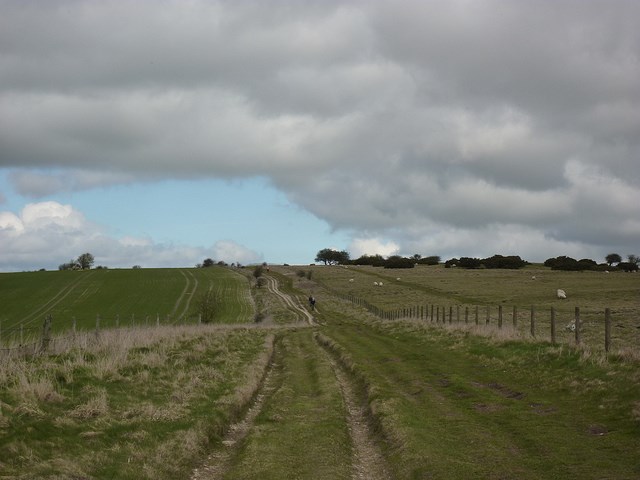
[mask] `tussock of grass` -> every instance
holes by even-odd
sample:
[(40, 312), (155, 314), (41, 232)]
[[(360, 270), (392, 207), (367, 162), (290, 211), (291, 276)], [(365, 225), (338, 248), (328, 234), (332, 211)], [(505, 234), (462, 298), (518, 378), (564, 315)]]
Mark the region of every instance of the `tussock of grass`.
[(23, 374), (18, 377), (16, 383), (11, 390), (14, 395), (21, 397), (26, 401), (34, 400), (35, 402), (54, 403), (63, 401), (65, 397), (58, 392), (52, 380), (46, 377), (37, 377), (33, 378)]
[(106, 390), (102, 389), (90, 397), (86, 402), (79, 405), (69, 412), (70, 417), (78, 419), (86, 419), (102, 417), (106, 416), (109, 411), (108, 399)]

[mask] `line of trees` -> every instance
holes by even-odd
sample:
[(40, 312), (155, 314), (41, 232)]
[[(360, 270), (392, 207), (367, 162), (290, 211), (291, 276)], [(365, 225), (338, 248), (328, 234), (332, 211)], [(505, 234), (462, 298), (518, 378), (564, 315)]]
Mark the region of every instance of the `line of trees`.
[(473, 269), (485, 268), (490, 269), (519, 269), (530, 264), (519, 256), (510, 256), (494, 255), (494, 256), (482, 259), (467, 257), (455, 258), (445, 261), (445, 267), (449, 268), (454, 266), (462, 268)]
[[(408, 257), (393, 255), (386, 258), (378, 254), (374, 255), (364, 255), (352, 261), (348, 252), (326, 248), (319, 251), (316, 256), (315, 261), (324, 263), (326, 265), (364, 265), (388, 268), (413, 268), (416, 264), (431, 265), (438, 265), (442, 259), (438, 256), (431, 256), (423, 257), (418, 254)], [(636, 255), (628, 255), (626, 263), (622, 261), (622, 257), (615, 252), (606, 256), (606, 263), (599, 263), (590, 259), (577, 260), (566, 256), (561, 256), (547, 259), (543, 264), (554, 270), (582, 271), (587, 270), (619, 270), (627, 272), (637, 272), (640, 268), (640, 257)], [(495, 255), (485, 258), (464, 257), (450, 259), (443, 263), (446, 268), (455, 267), (470, 269), (520, 269), (531, 263), (518, 256), (510, 256)]]
[(620, 254), (612, 253), (605, 257), (606, 263), (599, 264), (593, 260), (589, 259), (583, 259), (577, 260), (573, 258), (565, 256), (561, 256), (547, 259), (544, 263), (545, 266), (549, 267), (553, 270), (578, 271), (591, 270), (619, 270), (627, 272), (634, 272), (639, 271), (640, 257), (633, 255), (628, 255), (628, 262), (623, 262)]
[(418, 253), (410, 257), (404, 257), (397, 255), (393, 255), (386, 258), (378, 254), (374, 255), (363, 255), (356, 259), (350, 259), (349, 253), (345, 251), (339, 251), (326, 248), (319, 251), (316, 256), (315, 261), (324, 263), (326, 265), (367, 265), (388, 268), (412, 268), (417, 264), (435, 265), (439, 264), (441, 260), (439, 256), (422, 257)]

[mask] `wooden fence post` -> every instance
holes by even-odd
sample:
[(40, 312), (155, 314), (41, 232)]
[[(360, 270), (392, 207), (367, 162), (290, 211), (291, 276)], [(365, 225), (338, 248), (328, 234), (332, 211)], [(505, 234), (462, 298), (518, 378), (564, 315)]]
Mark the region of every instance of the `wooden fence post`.
[(435, 305), (431, 304), (431, 310), (430, 314), (431, 313), (430, 317), (431, 319), (431, 323), (433, 323), (434, 317), (434, 306)]
[(555, 308), (551, 307), (550, 317), (551, 335), (551, 340), (552, 344), (556, 344), (556, 319)]
[(580, 344), (581, 340), (581, 326), (580, 313), (580, 309), (579, 307), (575, 307), (574, 323), (575, 325), (575, 339), (576, 345)]
[(491, 306), (487, 305), (486, 310), (486, 325), (489, 325), (490, 321), (490, 307)]
[(457, 323), (460, 323), (460, 307), (461, 306), (457, 305), (456, 310), (456, 319)]
[(518, 318), (518, 310), (516, 305), (514, 305), (513, 308), (513, 327), (516, 328), (517, 328)]
[(469, 322), (469, 307), (467, 306), (465, 306), (465, 324), (468, 324)]
[(531, 317), (530, 332), (532, 337), (535, 337), (535, 308), (532, 304), (531, 309)]
[(449, 308), (449, 324), (453, 323), (452, 322), (453, 314), (453, 308), (451, 305)]
[(50, 342), (51, 336), (51, 323), (52, 319), (51, 315), (47, 315), (44, 321), (42, 338), (41, 343), (41, 352), (45, 352), (48, 348)]
[(476, 304), (475, 309), (475, 324), (478, 325), (479, 325), (479, 308)]
[(605, 352), (609, 352), (610, 350), (611, 336), (611, 320), (610, 309), (606, 307), (605, 312)]
[(502, 311), (502, 305), (499, 305), (498, 308), (498, 328), (502, 329), (502, 323), (503, 318)]

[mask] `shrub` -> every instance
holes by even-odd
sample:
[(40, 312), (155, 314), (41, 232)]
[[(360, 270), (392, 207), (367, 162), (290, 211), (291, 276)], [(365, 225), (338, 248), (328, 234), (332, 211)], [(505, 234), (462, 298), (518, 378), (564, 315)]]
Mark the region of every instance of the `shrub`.
[(594, 270), (597, 268), (597, 264), (594, 260), (586, 259), (576, 260), (573, 258), (565, 256), (561, 256), (547, 259), (544, 263), (545, 266), (549, 267), (553, 270), (577, 271), (590, 270)]
[(458, 262), (458, 266), (462, 268), (473, 269), (481, 268), (482, 262), (481, 260), (477, 258), (465, 257), (461, 257)]
[(492, 269), (496, 268), (503, 269), (517, 269), (522, 268), (528, 264), (528, 262), (524, 261), (521, 257), (517, 256), (509, 256), (496, 255), (484, 259), (480, 262), (487, 268), (491, 268)]
[(354, 265), (367, 265), (379, 267), (385, 265), (385, 260), (382, 256), (378, 254), (374, 255), (366, 255), (366, 254), (350, 262)]
[(415, 259), (407, 258), (395, 255), (387, 258), (384, 264), (384, 268), (415, 268)]
[(419, 259), (417, 262), (418, 264), (431, 265), (437, 265), (441, 262), (441, 258), (438, 256), (430, 256)]

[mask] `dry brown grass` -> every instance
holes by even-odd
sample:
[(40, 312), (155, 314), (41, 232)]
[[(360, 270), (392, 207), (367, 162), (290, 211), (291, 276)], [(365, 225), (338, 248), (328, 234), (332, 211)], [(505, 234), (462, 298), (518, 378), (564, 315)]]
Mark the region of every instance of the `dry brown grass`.
[(26, 374), (21, 374), (16, 380), (16, 382), (12, 388), (13, 393), (20, 396), (26, 401), (34, 400), (37, 402), (59, 402), (64, 400), (64, 396), (58, 393), (53, 381), (49, 378), (36, 376), (33, 378)]
[[(49, 424), (56, 430), (57, 439), (32, 438), (33, 443), (52, 445), (62, 442), (66, 434), (73, 445), (80, 434), (82, 441), (102, 449), (103, 457), (94, 452), (75, 452), (73, 463), (66, 455), (72, 452), (59, 451), (60, 461), (55, 464), (43, 457), (27, 457), (19, 442), (0, 443), (0, 456), (10, 455), (12, 470), (0, 469), (15, 472), (18, 457), (22, 469), (37, 479), (41, 472), (57, 472), (61, 479), (77, 475), (81, 478), (90, 477), (97, 466), (109, 464), (124, 456), (127, 463), (119, 474), (123, 478), (176, 478), (178, 472), (187, 472), (204, 447), (222, 433), (226, 425), (246, 409), (259, 385), (272, 353), (274, 335), (263, 334), (260, 326), (243, 327), (204, 325), (188, 325), (122, 329), (83, 333), (55, 338), (47, 354), (30, 357), (16, 355), (0, 357), (0, 429), (12, 429), (25, 422)], [(266, 338), (261, 356), (256, 340)], [(117, 442), (113, 437), (114, 427), (123, 434)], [(250, 348), (257, 357), (246, 357), (245, 348)], [(60, 405), (64, 405), (65, 413), (60, 414)], [(231, 394), (223, 395), (231, 385)], [(250, 330), (260, 330), (256, 336)]]
[(103, 417), (108, 415), (109, 411), (108, 396), (106, 390), (102, 389), (95, 389), (90, 398), (84, 403), (79, 405), (67, 414), (71, 417), (82, 420), (85, 419)]

